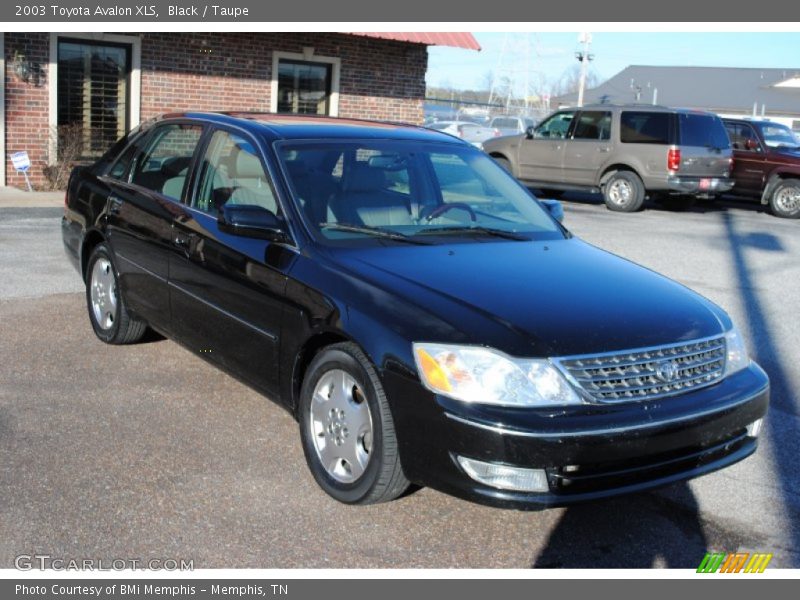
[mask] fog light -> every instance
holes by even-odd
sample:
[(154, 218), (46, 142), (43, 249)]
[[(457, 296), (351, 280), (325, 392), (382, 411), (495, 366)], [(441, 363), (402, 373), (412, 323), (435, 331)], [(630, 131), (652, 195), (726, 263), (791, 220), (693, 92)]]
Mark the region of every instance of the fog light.
[(762, 425), (763, 419), (759, 418), (747, 426), (747, 435), (754, 438), (758, 436)]
[(460, 465), (469, 476), (476, 481), (500, 489), (531, 492), (547, 492), (549, 488), (545, 471), (541, 469), (531, 469), (484, 462), (459, 456), (458, 461)]

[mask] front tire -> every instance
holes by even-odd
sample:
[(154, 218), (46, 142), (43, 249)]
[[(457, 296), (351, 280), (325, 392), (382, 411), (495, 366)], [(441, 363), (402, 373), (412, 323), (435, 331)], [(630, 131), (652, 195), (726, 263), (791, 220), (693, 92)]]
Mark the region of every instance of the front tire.
[(513, 176), (512, 166), (509, 160), (503, 157), (492, 157), (495, 162), (500, 166), (507, 172)]
[(800, 179), (784, 179), (777, 184), (770, 196), (769, 202), (770, 208), (773, 214), (779, 217), (786, 218), (800, 218)]
[(106, 343), (116, 345), (134, 343), (142, 338), (147, 328), (145, 323), (136, 319), (129, 314), (118, 285), (117, 276), (110, 250), (105, 244), (100, 244), (93, 249), (87, 262), (86, 291), (87, 307), (91, 324), (97, 337)]
[(618, 171), (610, 176), (603, 188), (603, 193), (606, 206), (611, 210), (619, 212), (635, 212), (641, 209), (645, 198), (645, 190), (644, 185), (640, 178), (634, 173), (629, 171)]
[(299, 417), (301, 438), (307, 463), (315, 480), (326, 493), (343, 503), (364, 505), (389, 501), (401, 495), (410, 486), (401, 468), (396, 435), (390, 408), (377, 373), (368, 358), (356, 344), (347, 342), (333, 345), (322, 350), (311, 362), (304, 378), (300, 396)]

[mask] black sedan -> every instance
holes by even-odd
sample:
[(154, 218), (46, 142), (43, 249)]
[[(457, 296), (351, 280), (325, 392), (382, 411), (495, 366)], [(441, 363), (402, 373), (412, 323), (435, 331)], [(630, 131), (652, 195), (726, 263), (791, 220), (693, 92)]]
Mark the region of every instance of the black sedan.
[(112, 344), (133, 343), (152, 327), (276, 400), (297, 418), (307, 462), (320, 487), (339, 501), (364, 504), (396, 499), (412, 482), (492, 505), (524, 508), (565, 504), (649, 488), (704, 474), (736, 462), (753, 453), (770, 394), (767, 376), (748, 356), (741, 336), (723, 309), (674, 282), (580, 241), (560, 224), (560, 204), (536, 199), (484, 153), (451, 136), (411, 126), (317, 117), (189, 113), (169, 115), (131, 132), (92, 167), (75, 169), (70, 180), (63, 226), (65, 250), (85, 281), (89, 320), (99, 339)]

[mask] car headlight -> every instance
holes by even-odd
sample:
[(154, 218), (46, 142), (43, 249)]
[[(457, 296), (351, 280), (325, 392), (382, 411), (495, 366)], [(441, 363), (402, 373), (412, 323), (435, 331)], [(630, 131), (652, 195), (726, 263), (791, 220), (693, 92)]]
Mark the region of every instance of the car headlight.
[(413, 343), (413, 352), (420, 377), (424, 385), (433, 392), (466, 402), (519, 407), (539, 407), (583, 403), (574, 389), (548, 360), (528, 359), (515, 359), (495, 350), (476, 346), (460, 346), (429, 343)]
[(726, 346), (726, 352), (725, 375), (727, 376), (748, 367), (751, 361), (745, 346), (743, 337), (737, 327), (734, 327), (725, 334)]

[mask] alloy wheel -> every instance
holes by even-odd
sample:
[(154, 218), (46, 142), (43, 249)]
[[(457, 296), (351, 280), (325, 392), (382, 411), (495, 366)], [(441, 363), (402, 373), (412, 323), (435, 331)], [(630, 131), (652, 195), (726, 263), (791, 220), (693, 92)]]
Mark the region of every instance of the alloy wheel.
[(90, 291), (91, 305), (95, 321), (101, 329), (108, 330), (113, 327), (117, 309), (117, 298), (116, 281), (110, 261), (102, 256), (94, 264), (91, 275), (90, 284)]
[(317, 383), (312, 396), (308, 425), (316, 454), (327, 474), (337, 481), (343, 483), (352, 483), (359, 479), (366, 469), (372, 452), (373, 428), (371, 412), (364, 392), (353, 377), (342, 369), (332, 369), (324, 374)]

